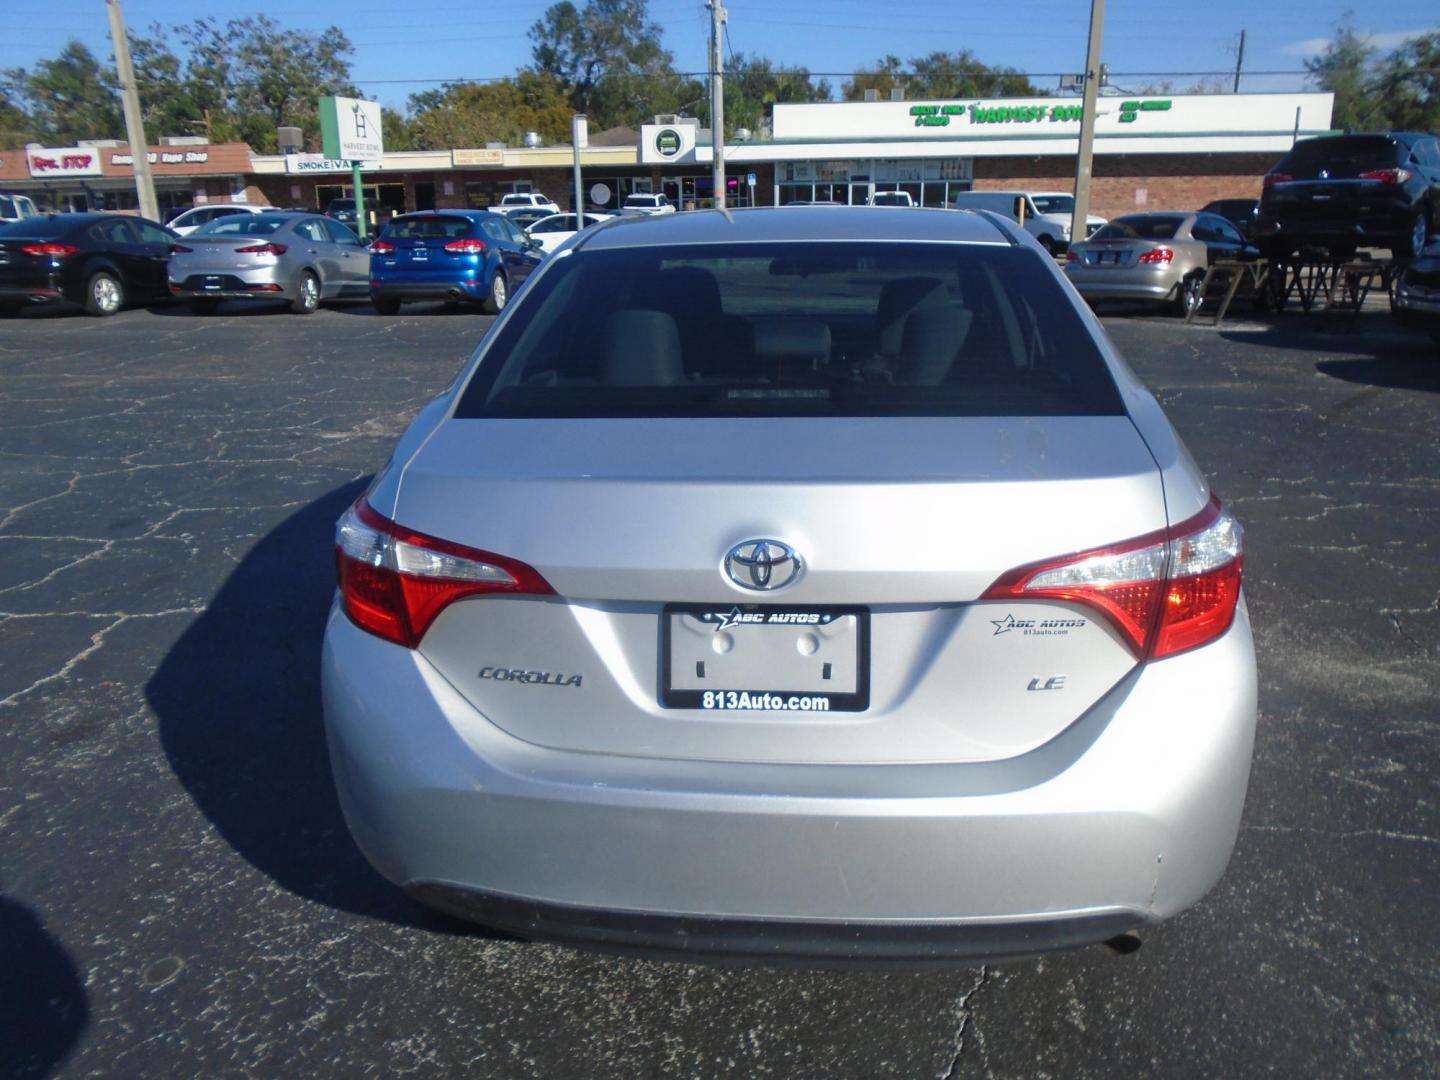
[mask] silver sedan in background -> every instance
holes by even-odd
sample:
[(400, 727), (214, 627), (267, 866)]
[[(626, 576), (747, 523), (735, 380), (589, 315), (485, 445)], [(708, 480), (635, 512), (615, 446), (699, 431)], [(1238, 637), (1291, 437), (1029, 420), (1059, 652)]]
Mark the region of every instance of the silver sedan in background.
[(1242, 584), (1241, 532), (1164, 417), (1034, 238), (995, 215), (916, 208), (801, 207), (666, 214), (587, 229), (543, 263), (498, 319), (457, 381), (420, 412), (383, 469), (336, 527), (339, 586), (323, 643), (323, 701), (334, 773), (348, 825), (377, 869), (421, 900), (521, 935), (669, 952), (922, 963), (1021, 954), (1097, 941), (1171, 916), (1199, 900), (1223, 873), (1238, 832), (1256, 719), (1256, 673)]
[(312, 313), (322, 301), (348, 296), (369, 297), (370, 254), (358, 236), (345, 225), (317, 214), (278, 211), (225, 217), (208, 223), (172, 246), (168, 272), (171, 295), (188, 303), (195, 313), (211, 314), (223, 300), (267, 300), (288, 302), (293, 313)]
[(1087, 301), (1112, 300), (1158, 301), (1170, 304), (1178, 314), (1185, 315), (1200, 302), (1200, 291), (1207, 268), (1217, 261), (1258, 257), (1258, 249), (1247, 243), (1233, 224), (1216, 214), (1200, 212), (1173, 212), (1126, 215), (1109, 222), (1084, 242), (1073, 244), (1066, 255), (1065, 275)]

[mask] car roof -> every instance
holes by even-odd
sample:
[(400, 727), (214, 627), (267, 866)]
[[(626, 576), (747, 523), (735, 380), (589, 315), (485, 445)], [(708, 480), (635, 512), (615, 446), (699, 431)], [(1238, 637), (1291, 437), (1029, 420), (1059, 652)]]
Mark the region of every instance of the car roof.
[(429, 210), (415, 211), (394, 216), (389, 220), (393, 221), (441, 216), (459, 216), (477, 219), (489, 216), (501, 217), (505, 215), (494, 215), (490, 210), (468, 208), (444, 209), (438, 208)]
[(696, 211), (647, 217), (614, 218), (586, 233), (586, 249), (607, 249), (646, 245), (664, 245), (823, 241), (951, 242), (1011, 245), (1013, 241), (989, 215), (966, 211), (904, 207), (813, 206), (804, 208), (772, 207)]

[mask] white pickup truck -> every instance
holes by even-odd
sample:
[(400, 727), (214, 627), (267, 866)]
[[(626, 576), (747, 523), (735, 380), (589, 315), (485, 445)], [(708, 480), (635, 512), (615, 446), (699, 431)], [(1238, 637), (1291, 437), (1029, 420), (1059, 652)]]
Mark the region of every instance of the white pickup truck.
[[(954, 194), (951, 205), (955, 209), (989, 210), (1019, 222), (1023, 205), (1023, 227), (1030, 233), (1053, 255), (1066, 251), (1072, 239), (1070, 232), (1074, 206), (1074, 195), (1061, 192), (989, 191), (971, 191)], [(1084, 237), (1077, 238), (1077, 242), (1086, 238), (1109, 219), (1087, 214), (1087, 225)]]

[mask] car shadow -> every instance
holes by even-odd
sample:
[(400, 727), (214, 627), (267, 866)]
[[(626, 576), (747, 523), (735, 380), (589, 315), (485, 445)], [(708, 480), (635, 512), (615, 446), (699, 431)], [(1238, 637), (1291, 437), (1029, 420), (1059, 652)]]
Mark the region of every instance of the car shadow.
[(1423, 349), (1397, 357), (1380, 358), (1376, 357), (1321, 361), (1315, 365), (1317, 371), (1331, 377), (1358, 384), (1388, 388), (1440, 392), (1440, 345), (1429, 343), (1428, 355)]
[(224, 840), (249, 862), (290, 892), (330, 907), (383, 920), (450, 932), (470, 932), (473, 928), (419, 905), (373, 870), (350, 837), (335, 792), (323, 727), (319, 684), (322, 634), (334, 591), (333, 523), (366, 486), (361, 480), (335, 490), (291, 515), (256, 543), (162, 661), (145, 688), (171, 769)]
[(88, 1000), (77, 964), (30, 909), (10, 898), (0, 895), (0, 1079), (47, 1076), (67, 1057), (90, 1020)]
[[(442, 302), (406, 304), (396, 316), (382, 316), (367, 299), (323, 301), (320, 311), (352, 316), (395, 318), (417, 315), (434, 316), (465, 316), (484, 317), (477, 305), (448, 305)], [(198, 319), (282, 316), (292, 316), (288, 303), (276, 301), (250, 301), (223, 302), (214, 313), (197, 314), (180, 302), (153, 305), (145, 309), (152, 315)]]

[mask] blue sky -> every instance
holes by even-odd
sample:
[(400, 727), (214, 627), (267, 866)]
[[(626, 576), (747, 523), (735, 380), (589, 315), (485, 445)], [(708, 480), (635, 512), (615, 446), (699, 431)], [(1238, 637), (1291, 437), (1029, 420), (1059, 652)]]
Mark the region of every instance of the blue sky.
[[(905, 58), (939, 49), (969, 49), (988, 63), (1007, 64), (1035, 74), (1078, 71), (1083, 63), (1090, 0), (1034, 0), (1019, 6), (988, 0), (791, 0), (781, 6), (767, 0), (729, 0), (731, 49), (807, 66), (813, 71), (847, 72), (889, 53)], [(243, 9), (265, 13), (291, 28), (314, 30), (335, 22), (356, 45), (352, 71), (362, 90), (392, 106), (403, 106), (408, 94), (447, 79), (508, 75), (531, 59), (527, 31), (550, 0), (511, 0), (498, 4), (461, 3), (457, 0), (360, 0), (330, 5), (254, 0), (245, 6), (211, 0), (125, 0), (125, 16), (132, 31), (142, 31), (153, 22), (210, 15), (224, 21)], [(1148, 77), (1129, 73), (1233, 70), (1239, 31), (1247, 30), (1245, 68), (1249, 71), (1301, 71), (1304, 58), (1322, 47), (1347, 9), (1356, 9), (1355, 23), (1382, 47), (1391, 47), (1409, 34), (1440, 27), (1434, 0), (1388, 0), (1384, 5), (1342, 0), (1209, 0), (1201, 6), (1166, 0), (1108, 0), (1103, 54), (1121, 88), (1142, 85)], [(0, 67), (24, 66), (56, 53), (69, 38), (79, 38), (105, 59), (110, 55), (104, 0), (47, 0), (44, 4), (19, 5), (4, 19), (8, 34), (0, 42)], [(700, 0), (651, 0), (651, 16), (665, 28), (665, 41), (681, 71), (704, 69), (708, 18)], [(1242, 81), (1242, 91), (1303, 89), (1300, 75), (1256, 75)], [(1036, 77), (1037, 85), (1054, 86), (1054, 77)], [(1177, 87), (1196, 80), (1175, 75)]]

